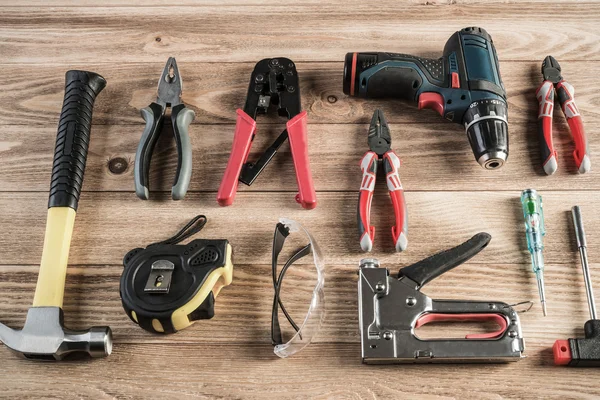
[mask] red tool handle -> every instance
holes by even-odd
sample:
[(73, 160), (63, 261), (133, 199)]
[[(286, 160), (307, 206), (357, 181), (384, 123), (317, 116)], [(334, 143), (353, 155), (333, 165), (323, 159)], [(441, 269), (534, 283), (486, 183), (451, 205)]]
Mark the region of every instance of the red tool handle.
[(502, 336), (509, 326), (506, 320), (502, 315), (491, 313), (472, 313), (454, 314), (432, 313), (422, 315), (416, 322), (415, 329), (416, 329), (432, 322), (493, 322), (500, 326), (498, 330), (494, 332), (477, 334), (469, 334), (465, 336), (465, 339), (494, 339)]
[(392, 234), (394, 241), (396, 251), (402, 251), (406, 249), (407, 245), (408, 216), (403, 189), (398, 172), (401, 164), (400, 160), (393, 150), (390, 150), (384, 154), (383, 161), (384, 169), (386, 176), (386, 180), (393, 207), (395, 216), (395, 226), (392, 227)]
[(317, 203), (316, 194), (313, 182), (308, 155), (307, 124), (307, 112), (303, 111), (290, 120), (286, 124), (290, 146), (296, 174), (296, 178), (299, 192), (296, 196), (296, 201), (301, 204), (304, 209), (312, 209), (316, 207)]
[(359, 194), (358, 210), (357, 215), (361, 250), (368, 252), (372, 250), (375, 233), (375, 227), (370, 225), (370, 214), (374, 188), (376, 180), (378, 157), (376, 153), (369, 151), (363, 157), (360, 163), (362, 174), (362, 179)]
[(236, 109), (237, 117), (233, 141), (232, 148), (225, 172), (218, 191), (217, 198), (219, 205), (224, 206), (228, 206), (233, 203), (237, 189), (241, 170), (248, 157), (256, 128), (256, 121), (241, 109)]
[(557, 153), (553, 146), (552, 129), (554, 102), (554, 94), (555, 92), (553, 83), (545, 80), (535, 93), (539, 104), (538, 119), (538, 134), (540, 145), (541, 155), (543, 168), (547, 175), (551, 175), (555, 173), (557, 169)]
[(561, 107), (569, 125), (573, 139), (575, 143), (575, 149), (573, 155), (578, 169), (580, 173), (587, 173), (591, 168), (591, 163), (589, 155), (588, 143), (584, 128), (582, 119), (574, 99), (574, 87), (563, 80), (556, 85), (558, 97)]

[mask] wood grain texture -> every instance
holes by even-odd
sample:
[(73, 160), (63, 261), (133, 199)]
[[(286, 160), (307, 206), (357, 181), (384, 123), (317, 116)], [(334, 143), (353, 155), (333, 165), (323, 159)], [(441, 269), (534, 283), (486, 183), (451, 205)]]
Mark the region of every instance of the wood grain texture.
[[(128, 250), (168, 238), (194, 216), (200, 213), (206, 214), (210, 219), (201, 236), (207, 238), (228, 238), (236, 250), (236, 263), (270, 264), (273, 227), (280, 216), (298, 220), (311, 230), (326, 252), (327, 263), (355, 266), (364, 253), (360, 252), (356, 222), (356, 192), (319, 192), (319, 207), (307, 212), (294, 202), (294, 192), (240, 192), (233, 206), (222, 208), (216, 203), (214, 193), (190, 194), (183, 201), (173, 202), (166, 193), (154, 201), (138, 201), (134, 193), (84, 193), (81, 198), (69, 260), (72, 265), (91, 264), (119, 264)], [(481, 230), (490, 233), (493, 239), (477, 261), (484, 263), (530, 263), (526, 246), (519, 192), (410, 192), (405, 195), (409, 212), (408, 250), (399, 255), (394, 252), (390, 229), (393, 223), (393, 212), (383, 189), (375, 195), (371, 222), (379, 231), (373, 253), (383, 262), (393, 262), (398, 265), (412, 263), (436, 252), (460, 244)], [(6, 233), (0, 237), (0, 258), (3, 264), (35, 265), (40, 261), (46, 211), (47, 195), (40, 193), (8, 193), (0, 193), (0, 209), (7, 211), (0, 214), (0, 223)], [(574, 264), (578, 261), (570, 217), (570, 206), (576, 203), (583, 208), (589, 243), (594, 243), (600, 233), (593, 228), (600, 222), (600, 209), (596, 206), (597, 192), (565, 191), (545, 191), (544, 195), (545, 217), (547, 231), (545, 256), (548, 263)], [(589, 255), (592, 260), (600, 258), (600, 248), (589, 247)]]
[[(581, 370), (547, 367), (550, 355), (546, 352), (537, 352), (529, 358), (518, 363), (482, 367), (478, 365), (459, 365), (447, 367), (426, 366), (372, 366), (360, 365), (360, 355), (355, 345), (333, 343), (311, 345), (297, 357), (284, 360), (275, 359), (270, 345), (255, 345), (241, 346), (222, 344), (201, 347), (191, 344), (139, 345), (117, 345), (113, 356), (105, 361), (74, 364), (32, 364), (20, 359), (11, 363), (21, 373), (3, 386), (7, 396), (71, 398), (106, 398), (125, 397), (134, 399), (153, 398), (178, 399), (205, 398), (296, 399), (300, 398), (375, 399), (419, 398), (435, 400), (454, 398), (479, 400), (544, 398), (551, 399), (579, 398), (592, 399), (597, 396), (597, 372), (591, 369)], [(121, 365), (137, 365), (145, 368), (123, 373)], [(38, 379), (41, 374), (52, 382), (51, 386), (45, 385)], [(157, 354), (162, 356), (163, 363), (156, 363)], [(73, 376), (81, 376), (85, 379), (74, 380)], [(553, 385), (543, 385), (546, 380)]]
[[(105, 64), (76, 62), (74, 58), (65, 64), (53, 65), (2, 65), (0, 75), (0, 125), (57, 125), (63, 95), (65, 70), (69, 68), (82, 68), (96, 72), (107, 78), (107, 88), (98, 96), (94, 111), (94, 123), (114, 125), (130, 124), (143, 125), (139, 110), (156, 100), (157, 84), (166, 58), (156, 54), (152, 62)], [(333, 62), (298, 62), (297, 67), (300, 78), (300, 89), (303, 108), (308, 111), (308, 124), (330, 124), (369, 123), (374, 109), (381, 108), (385, 113), (388, 122), (421, 124), (445, 122), (432, 110), (417, 110), (416, 105), (394, 100), (364, 100), (343, 95), (342, 87), (344, 52)], [(235, 123), (235, 109), (243, 107), (252, 69), (260, 57), (256, 57), (252, 62), (234, 63), (190, 63), (188, 52), (177, 59), (183, 82), (183, 101), (197, 113), (193, 125)], [(543, 57), (527, 61), (501, 62), (501, 72), (507, 91), (511, 129), (525, 122), (536, 122), (538, 104), (534, 93), (541, 83), (540, 64)], [(600, 95), (593, 85), (589, 84), (590, 77), (600, 75), (600, 63), (590, 61), (561, 61), (564, 76), (576, 89), (576, 101), (585, 122), (595, 122), (600, 116)], [(259, 127), (265, 123), (282, 123), (281, 119), (270, 115), (259, 117)], [(450, 132), (462, 132), (460, 125), (447, 122), (444, 130)], [(564, 118), (557, 108), (556, 119), (560, 126)], [(498, 46), (501, 58), (503, 48)], [(142, 134), (135, 131), (134, 138)]]
[[(594, 174), (578, 174), (573, 155), (574, 145), (564, 118), (557, 115), (554, 134), (555, 147), (558, 152), (559, 169), (553, 177), (547, 177), (542, 170), (536, 123), (513, 123), (510, 127), (510, 156), (504, 167), (496, 171), (488, 171), (480, 167), (475, 160), (462, 126), (441, 122), (433, 124), (391, 124), (392, 146), (402, 160), (400, 175), (405, 191), (473, 191), (492, 190), (517, 192), (530, 185), (540, 190), (553, 190), (560, 181), (561, 189), (578, 190), (600, 190), (600, 182)], [(368, 148), (367, 141), (368, 124), (310, 124), (309, 129), (309, 150), (315, 186), (318, 191), (356, 191), (360, 186), (361, 175), (359, 161)], [(10, 125), (0, 129), (0, 185), (6, 190), (48, 192), (56, 128), (34, 126), (26, 127)], [(83, 191), (118, 191), (133, 192), (133, 174), (135, 155), (143, 125), (95, 125), (93, 129)], [(190, 129), (193, 152), (193, 172), (190, 188), (193, 192), (216, 192), (228, 161), (234, 129), (232, 124), (208, 125), (195, 124)], [(297, 191), (293, 161), (287, 142), (252, 186), (240, 185), (239, 192), (272, 191)], [(170, 126), (162, 135), (152, 159), (150, 178), (150, 191), (171, 191), (177, 163), (177, 154)], [(260, 125), (248, 161), (256, 160), (281, 132), (283, 125)], [(600, 130), (600, 124), (587, 122), (586, 127), (590, 134)], [(590, 140), (591, 153), (600, 153), (600, 143)], [(382, 177), (379, 188), (383, 190), (384, 182)]]
[[(115, 352), (107, 359), (80, 363), (42, 364), (20, 360), (0, 345), (0, 398), (188, 399), (591, 399), (600, 398), (599, 371), (553, 367), (551, 347), (556, 339), (583, 336), (583, 324), (588, 318), (585, 292), (569, 214), (570, 206), (580, 204), (584, 214), (596, 298), (600, 298), (600, 209), (597, 205), (600, 183), (595, 172), (578, 176), (572, 161), (573, 144), (563, 114), (556, 109), (553, 129), (560, 167), (555, 177), (542, 174), (536, 129), (537, 103), (534, 93), (540, 82), (540, 61), (550, 53), (560, 61), (565, 79), (576, 87), (576, 100), (589, 135), (592, 160), (600, 150), (596, 134), (600, 129), (599, 1), (562, 0), (549, 3), (536, 0), (384, 0), (373, 4), (362, 0), (301, 1), (235, 0), (126, 1), (25, 0), (0, 4), (0, 321), (21, 328), (33, 297), (43, 240), (52, 155), (67, 69), (76, 68), (99, 72), (109, 83), (96, 102), (86, 175), (70, 255), (64, 306), (66, 327), (78, 328), (109, 324), (115, 333)], [(497, 300), (512, 304), (532, 300), (533, 309), (520, 314), (528, 357), (510, 365), (361, 366), (357, 308), (357, 263), (365, 255), (357, 249), (356, 208), (360, 158), (367, 149), (367, 126), (375, 108), (382, 108), (391, 126), (394, 148), (403, 160), (401, 175), (409, 210), (409, 248), (402, 254), (393, 253), (391, 239), (392, 209), (381, 178), (371, 214), (377, 233), (373, 254), (392, 273), (435, 252), (457, 245), (481, 230), (492, 234), (492, 242), (481, 254), (424, 287), (423, 292), (436, 299)], [(436, 113), (397, 101), (365, 101), (342, 94), (343, 55), (349, 51), (394, 51), (438, 58), (448, 37), (459, 28), (481, 25), (494, 37), (509, 102), (510, 157), (499, 171), (485, 171), (475, 162), (461, 126), (443, 121)], [(229, 239), (234, 247), (234, 281), (216, 299), (216, 316), (171, 336), (148, 334), (129, 320), (122, 308), (118, 290), (122, 258), (128, 250), (168, 237), (193, 216), (205, 212), (210, 222), (197, 237)], [(214, 198), (229, 154), (237, 108), (242, 107), (254, 62), (272, 56), (288, 56), (298, 64), (303, 108), (309, 112), (309, 149), (319, 205), (314, 211), (304, 211), (293, 201), (297, 186), (287, 144), (252, 187), (241, 186), (233, 207), (220, 208)], [(283, 361), (274, 356), (270, 342), (272, 288), (270, 258), (273, 229), (279, 215), (294, 218), (311, 230), (326, 254), (326, 311), (323, 326), (312, 344), (294, 357)], [(155, 99), (157, 80), (168, 55), (177, 57), (184, 84), (183, 101), (197, 113), (190, 130), (194, 156), (191, 189), (183, 202), (169, 200), (176, 155), (169, 128), (163, 133), (152, 163), (150, 202), (139, 201), (132, 190), (134, 154), (144, 125), (138, 110)], [(549, 317), (542, 317), (526, 245), (519, 196), (526, 187), (538, 188), (544, 197), (547, 230), (545, 256)], [(295, 318), (301, 319), (309, 300), (314, 277), (306, 260), (288, 272), (284, 302)], [(261, 117), (251, 159), (272, 142), (284, 125), (279, 118)], [(454, 335), (482, 328), (468, 323), (462, 330), (442, 323), (429, 332)]]
[[(171, 336), (151, 334), (141, 329), (129, 320), (123, 309), (117, 294), (122, 266), (73, 266), (69, 269), (64, 307), (66, 326), (76, 329), (97, 325), (109, 325), (113, 330), (116, 343), (140, 344), (159, 343), (163, 344), (194, 343), (199, 344), (224, 343), (244, 345), (270, 343), (270, 323), (272, 302), (271, 279), (271, 265), (241, 264), (235, 262), (234, 281), (217, 298), (214, 319), (198, 322), (190, 328)], [(520, 315), (527, 346), (532, 348), (551, 347), (555, 339), (582, 335), (583, 324), (588, 318), (585, 302), (585, 289), (577, 266), (573, 264), (551, 264), (547, 266), (546, 278), (548, 282), (549, 316), (544, 318), (537, 300), (537, 290), (527, 264), (483, 264), (483, 254), (472, 261), (459, 267), (428, 284), (422, 291), (434, 299), (496, 300), (514, 304), (526, 301), (534, 302), (533, 309)], [(345, 343), (354, 345), (357, 351), (360, 347), (357, 305), (357, 265), (328, 265), (326, 267), (326, 307), (324, 323), (314, 340), (318, 343)], [(0, 293), (4, 301), (0, 306), (0, 320), (12, 327), (23, 326), (27, 310), (30, 306), (37, 277), (37, 266), (12, 265), (0, 267), (0, 278), (3, 283)], [(304, 265), (291, 269), (285, 283), (288, 288), (283, 299), (286, 307), (296, 320), (302, 320), (315, 282), (311, 267)], [(381, 265), (388, 268), (395, 275), (405, 263), (391, 262)], [(437, 324), (438, 335), (445, 330), (450, 334), (456, 327)], [(476, 330), (478, 326), (470, 323), (466, 328)], [(600, 268), (599, 264), (592, 264), (593, 269)], [(535, 353), (528, 349), (527, 356)]]
[[(541, 21), (539, 4), (477, 4), (458, 7), (432, 7), (424, 5), (407, 5), (403, 7), (374, 7), (369, 3), (361, 3), (349, 8), (336, 3), (321, 3), (318, 7), (297, 5), (282, 7), (223, 5), (202, 7), (202, 13), (195, 7), (109, 7), (3, 8), (0, 17), (0, 37), (4, 38), (0, 51), (4, 56), (4, 63), (43, 63), (104, 62), (115, 63), (136, 61), (153, 62), (173, 55), (189, 62), (251, 62), (277, 54), (284, 54), (295, 61), (342, 61), (346, 51), (397, 51), (424, 56), (439, 56), (451, 33), (466, 26), (483, 25), (492, 34), (496, 46), (501, 49), (500, 60), (541, 60), (550, 52), (560, 59), (598, 60), (600, 41), (596, 22), (600, 16), (600, 4), (571, 4), (561, 8), (561, 30), (551, 30)], [(65, 21), (69, 22), (69, 30), (65, 29)]]

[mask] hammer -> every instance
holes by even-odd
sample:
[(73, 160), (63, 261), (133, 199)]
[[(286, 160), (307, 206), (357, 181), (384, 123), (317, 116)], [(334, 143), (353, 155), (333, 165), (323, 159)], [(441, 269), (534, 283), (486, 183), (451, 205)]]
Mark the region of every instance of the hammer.
[(89, 142), (93, 107), (96, 97), (106, 85), (105, 79), (96, 73), (84, 71), (71, 70), (66, 73), (65, 94), (58, 129), (53, 165), (44, 245), (38, 279), (32, 307), (28, 311), (25, 324), (22, 330), (14, 330), (0, 323), (0, 339), (7, 347), (28, 359), (43, 360), (62, 360), (66, 358), (78, 358), (82, 356), (105, 357), (112, 352), (112, 335), (110, 327), (93, 327), (87, 330), (79, 331), (65, 329), (63, 325), (63, 301), (69, 250), (78, 203), (82, 186)]

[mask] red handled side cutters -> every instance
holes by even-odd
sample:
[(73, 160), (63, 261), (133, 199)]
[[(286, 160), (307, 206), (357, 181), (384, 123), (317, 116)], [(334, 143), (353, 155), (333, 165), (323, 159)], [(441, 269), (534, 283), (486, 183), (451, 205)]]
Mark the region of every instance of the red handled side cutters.
[(575, 149), (573, 154), (579, 173), (587, 173), (591, 168), (591, 164), (587, 139), (581, 116), (574, 100), (574, 87), (562, 79), (561, 72), (561, 67), (554, 57), (547, 55), (542, 64), (542, 72), (544, 80), (541, 86), (537, 89), (536, 94), (539, 103), (538, 122), (538, 132), (540, 143), (543, 167), (547, 175), (553, 175), (557, 169), (557, 153), (553, 146), (552, 131), (552, 124), (554, 104), (554, 96), (556, 91), (561, 108), (568, 122), (575, 145)]
[(407, 246), (407, 212), (403, 189), (398, 172), (401, 163), (399, 158), (391, 148), (391, 137), (387, 122), (381, 110), (376, 110), (373, 115), (369, 129), (368, 142), (370, 149), (363, 157), (360, 164), (363, 175), (359, 194), (358, 211), (357, 215), (361, 247), (363, 251), (371, 251), (375, 234), (375, 227), (370, 225), (370, 214), (373, 195), (379, 165), (382, 164), (385, 172), (387, 185), (395, 214), (395, 224), (392, 228), (392, 235), (396, 251), (404, 251)]
[[(294, 63), (285, 57), (259, 60), (252, 73), (244, 109), (237, 109), (237, 118), (231, 154), (217, 195), (217, 201), (222, 206), (228, 206), (233, 203), (239, 181), (250, 186), (272, 159), (286, 139), (289, 139), (298, 188), (296, 199), (306, 210), (316, 208), (317, 201), (308, 158), (307, 125), (307, 112), (301, 110), (301, 104), (298, 75)], [(256, 118), (258, 114), (266, 114), (271, 104), (277, 106), (279, 115), (288, 118), (286, 128), (276, 140), (255, 163), (246, 162), (256, 130)]]

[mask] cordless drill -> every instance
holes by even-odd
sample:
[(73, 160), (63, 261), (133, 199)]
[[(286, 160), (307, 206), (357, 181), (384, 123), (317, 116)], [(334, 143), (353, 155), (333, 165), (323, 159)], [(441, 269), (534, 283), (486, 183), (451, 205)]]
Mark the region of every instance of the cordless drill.
[(370, 98), (396, 98), (417, 102), (418, 109), (431, 108), (448, 120), (464, 125), (470, 145), (478, 163), (486, 169), (497, 169), (503, 165), (508, 155), (508, 131), (506, 93), (500, 75), (497, 55), (491, 37), (483, 28), (467, 27), (452, 35), (446, 44), (441, 59), (429, 59), (403, 54), (375, 52), (348, 53), (345, 58), (343, 90), (346, 95)]

